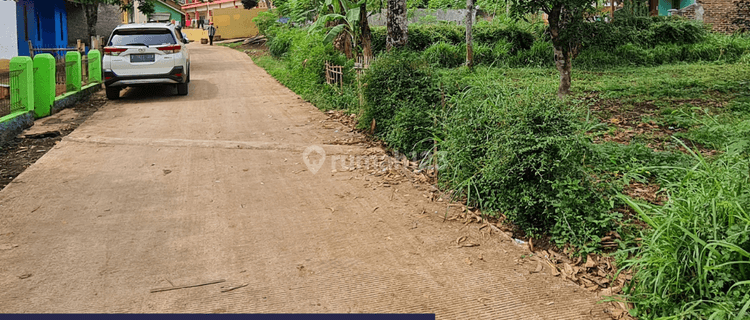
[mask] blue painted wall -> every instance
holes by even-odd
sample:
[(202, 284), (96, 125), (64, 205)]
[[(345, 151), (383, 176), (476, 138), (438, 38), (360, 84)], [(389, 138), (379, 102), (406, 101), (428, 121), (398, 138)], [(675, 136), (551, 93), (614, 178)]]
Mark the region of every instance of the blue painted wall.
[[(666, 16), (669, 14), (668, 10), (672, 9), (672, 4), (671, 0), (659, 0), (658, 7), (659, 15), (662, 16)], [(682, 8), (686, 7), (695, 3), (695, 0), (681, 0), (679, 8), (681, 9)]]
[(18, 47), (19, 55), (29, 55), (29, 50), (27, 40), (31, 41), (33, 46), (37, 48), (57, 48), (66, 47), (68, 42), (67, 33), (67, 13), (65, 7), (65, 0), (18, 0), (16, 8), (18, 40)]

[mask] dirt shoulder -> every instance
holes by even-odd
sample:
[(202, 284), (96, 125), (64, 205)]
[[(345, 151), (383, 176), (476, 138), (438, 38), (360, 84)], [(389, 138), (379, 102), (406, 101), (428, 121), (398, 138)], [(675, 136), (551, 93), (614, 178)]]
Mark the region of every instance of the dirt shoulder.
[(93, 95), (86, 101), (81, 102), (52, 116), (36, 120), (33, 126), (17, 136), (12, 142), (0, 148), (0, 191), (16, 177), (43, 156), (66, 136), (72, 132), (90, 116), (107, 102), (102, 92)]

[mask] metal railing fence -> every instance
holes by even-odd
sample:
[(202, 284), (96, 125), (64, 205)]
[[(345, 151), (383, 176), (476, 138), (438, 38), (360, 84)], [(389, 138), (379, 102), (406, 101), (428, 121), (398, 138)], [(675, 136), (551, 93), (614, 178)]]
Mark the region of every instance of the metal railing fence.
[(24, 106), (20, 103), (20, 99), (16, 99), (12, 100), (11, 97), (17, 95), (19, 89), (20, 81), (19, 77), (25, 70), (15, 70), (13, 71), (6, 71), (0, 72), (0, 117), (10, 114), (17, 111), (22, 111)]

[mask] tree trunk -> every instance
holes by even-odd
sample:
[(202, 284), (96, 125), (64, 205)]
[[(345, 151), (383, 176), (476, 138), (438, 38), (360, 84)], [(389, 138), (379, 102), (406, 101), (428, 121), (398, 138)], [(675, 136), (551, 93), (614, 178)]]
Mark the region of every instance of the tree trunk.
[(467, 5), (466, 26), (466, 64), (468, 68), (472, 68), (474, 64), (473, 57), (473, 42), (472, 29), (473, 25), (474, 5), (474, 0), (466, 0)]
[(570, 46), (561, 39), (560, 31), (563, 26), (561, 26), (561, 17), (563, 13), (562, 5), (552, 7), (548, 15), (549, 30), (554, 49), (554, 58), (556, 66), (560, 74), (560, 85), (558, 91), (558, 97), (562, 98), (570, 93), (572, 64), (572, 56), (573, 54), (570, 49)]
[(404, 48), (407, 43), (407, 13), (406, 0), (387, 0), (387, 28), (386, 49), (390, 51), (393, 48)]
[(89, 39), (96, 36), (96, 26), (98, 19), (98, 13), (99, 3), (95, 1), (94, 3), (82, 4), (84, 11), (88, 31)]
[(343, 52), (348, 59), (353, 59), (352, 48), (352, 42), (350, 34), (346, 32), (342, 32), (333, 40), (334, 48), (341, 52)]
[(556, 66), (560, 74), (560, 85), (558, 91), (558, 97), (563, 98), (570, 93), (571, 82), (572, 62), (572, 54), (566, 47), (561, 48), (556, 45), (554, 49)]
[(373, 57), (372, 48), (372, 37), (371, 32), (368, 21), (366, 3), (363, 3), (360, 7), (360, 34), (361, 34), (360, 38), (362, 51), (362, 55), (365, 57)]

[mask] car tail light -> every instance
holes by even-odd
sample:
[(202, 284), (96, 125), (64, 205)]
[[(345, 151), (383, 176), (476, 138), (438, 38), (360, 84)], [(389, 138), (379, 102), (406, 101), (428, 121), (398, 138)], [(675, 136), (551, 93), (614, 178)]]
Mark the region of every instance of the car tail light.
[(121, 53), (127, 50), (128, 49), (122, 48), (117, 48), (109, 47), (105, 47), (104, 50), (104, 54), (106, 55), (117, 56)]
[(180, 52), (181, 48), (181, 46), (177, 45), (172, 45), (174, 46), (169, 46), (159, 47), (158, 49), (165, 53), (169, 54), (176, 53)]

